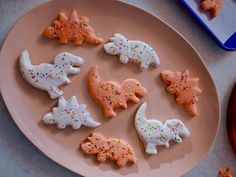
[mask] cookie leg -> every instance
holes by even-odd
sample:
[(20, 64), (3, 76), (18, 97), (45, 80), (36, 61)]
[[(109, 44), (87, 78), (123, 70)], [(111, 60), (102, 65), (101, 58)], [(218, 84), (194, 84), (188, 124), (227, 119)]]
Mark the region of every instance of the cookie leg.
[(198, 114), (196, 104), (193, 104), (189, 105), (184, 105), (184, 106), (186, 110), (190, 115), (195, 116)]
[(126, 165), (127, 161), (127, 159), (125, 158), (119, 158), (121, 159), (117, 160), (117, 165), (120, 167), (122, 167)]
[(157, 154), (157, 152), (156, 145), (151, 143), (148, 143), (146, 147), (146, 153), (149, 154)]
[(64, 75), (63, 80), (65, 84), (69, 84), (70, 83), (70, 79), (66, 76), (65, 77)]
[(114, 108), (107, 107), (105, 108), (104, 109), (104, 116), (107, 118), (115, 117), (116, 115), (116, 114), (113, 109)]
[(127, 109), (127, 103), (125, 102), (121, 103), (120, 102), (120, 106), (125, 109)]
[(140, 69), (143, 70), (148, 69), (149, 65), (149, 64), (144, 61), (142, 61), (140, 65)]
[(68, 42), (67, 36), (65, 36), (61, 35), (59, 38), (59, 42), (63, 44), (69, 43)]
[(81, 125), (80, 123), (76, 123), (78, 124), (73, 124), (72, 127), (74, 129), (79, 129)]
[(57, 128), (62, 129), (64, 129), (66, 126), (67, 125), (62, 122), (58, 122), (57, 124)]
[(124, 63), (124, 64), (128, 63), (128, 61), (129, 59), (127, 55), (122, 55), (121, 53), (120, 58), (120, 62)]
[(54, 99), (59, 97), (63, 95), (63, 92), (56, 87), (55, 86), (51, 86), (49, 90), (47, 90), (50, 96), (50, 98)]
[(133, 94), (130, 98), (129, 96), (129, 100), (133, 101), (134, 103), (138, 103), (140, 101), (138, 97), (137, 97)]
[(75, 45), (81, 45), (83, 41), (84, 40), (80, 39), (77, 38), (74, 42)]
[(182, 140), (177, 134), (174, 138), (174, 141), (177, 143), (181, 143), (182, 141)]
[(80, 72), (80, 69), (75, 67), (70, 67), (69, 70), (69, 74), (76, 74)]
[(98, 153), (97, 158), (100, 162), (105, 162), (106, 160), (106, 155), (102, 153)]

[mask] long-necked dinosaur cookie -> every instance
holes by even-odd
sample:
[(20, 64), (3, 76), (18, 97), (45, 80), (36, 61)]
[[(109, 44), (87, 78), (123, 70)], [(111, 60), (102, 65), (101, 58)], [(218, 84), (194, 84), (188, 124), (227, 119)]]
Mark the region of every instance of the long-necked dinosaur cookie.
[(140, 65), (140, 69), (143, 70), (149, 68), (149, 65), (152, 65), (156, 67), (160, 65), (159, 58), (155, 52), (153, 48), (152, 48), (147, 44), (141, 41), (134, 40), (130, 40), (126, 39), (122, 34), (116, 33), (113, 38), (111, 38), (109, 42), (106, 44), (104, 44), (104, 49), (108, 54), (115, 55), (119, 55), (120, 62), (124, 63), (126, 64), (129, 60), (132, 62), (141, 64)]
[(188, 129), (180, 120), (176, 119), (171, 119), (167, 120), (163, 123), (157, 120), (153, 119), (147, 119), (145, 115), (147, 105), (145, 101), (139, 108), (136, 114), (135, 121), (135, 126), (139, 136), (144, 143), (146, 147), (146, 153), (149, 154), (157, 154), (157, 151), (156, 146), (159, 145), (163, 145), (168, 148), (169, 146), (169, 141), (173, 140), (177, 143), (181, 143), (182, 141), (181, 137), (185, 138), (190, 136), (190, 133)]
[(76, 45), (81, 45), (84, 41), (88, 43), (97, 45), (102, 43), (103, 39), (95, 34), (94, 30), (89, 24), (89, 20), (88, 18), (84, 16), (78, 17), (77, 11), (73, 11), (70, 16), (71, 17), (68, 17), (62, 12), (59, 13), (59, 19), (54, 21), (53, 26), (47, 27), (44, 31), (44, 36), (50, 39), (56, 38), (58, 39), (60, 43), (65, 44), (69, 42), (67, 41), (71, 41)]
[(146, 94), (146, 90), (141, 84), (138, 80), (133, 79), (129, 79), (123, 80), (121, 84), (116, 83), (111, 81), (103, 81), (98, 72), (98, 66), (93, 66), (89, 72), (88, 77), (87, 84), (88, 82), (88, 90), (91, 96), (98, 104), (102, 106), (104, 115), (107, 118), (116, 116), (116, 112), (113, 110), (117, 108), (122, 108), (126, 109), (128, 105), (125, 103), (129, 100), (135, 103), (136, 103), (140, 102), (138, 97), (142, 97)]
[(205, 11), (209, 11), (210, 12), (212, 17), (216, 17), (219, 13), (223, 3), (223, 0), (202, 0), (201, 4), (201, 8)]
[(67, 101), (62, 95), (59, 99), (57, 107), (54, 107), (50, 113), (46, 113), (43, 118), (43, 122), (46, 124), (57, 124), (58, 129), (64, 129), (67, 125), (71, 125), (73, 129), (79, 129), (81, 125), (84, 125), (88, 127), (94, 128), (100, 125), (100, 123), (95, 121), (90, 115), (90, 114), (86, 109), (86, 105), (84, 104), (78, 104), (77, 101), (77, 97), (73, 96)]
[(27, 82), (34, 87), (39, 89), (42, 90), (47, 91), (51, 98), (54, 99), (62, 95), (63, 95), (63, 91), (59, 90), (58, 87), (64, 84), (66, 84), (70, 83), (70, 79), (68, 77), (69, 74), (75, 74), (79, 73), (80, 69), (77, 67), (73, 67), (75, 66), (82, 65), (84, 60), (83, 59), (79, 57), (66, 52), (62, 52), (56, 55), (54, 59), (54, 64), (43, 63), (38, 65), (32, 65), (31, 62), (28, 51), (23, 51), (20, 57), (20, 68), (22, 75)]
[(187, 111), (190, 115), (195, 116), (198, 114), (197, 110), (196, 103), (198, 100), (198, 95), (202, 92), (198, 85), (199, 78), (191, 78), (188, 70), (182, 73), (177, 71), (178, 72), (174, 72), (169, 70), (166, 70), (161, 72), (160, 76), (162, 81), (166, 84), (167, 88), (166, 88), (169, 93), (177, 95), (176, 96), (176, 102), (179, 104), (183, 105)]
[(81, 143), (81, 149), (85, 154), (89, 154), (89, 155), (93, 154), (97, 154), (97, 160), (101, 162), (105, 162), (107, 158), (108, 159), (115, 161), (118, 166), (121, 167), (125, 166), (128, 161), (135, 163), (137, 162), (135, 155), (134, 150), (131, 145), (126, 142), (126, 141), (116, 138), (108, 138), (99, 133), (92, 133), (91, 136), (87, 137), (86, 141)]

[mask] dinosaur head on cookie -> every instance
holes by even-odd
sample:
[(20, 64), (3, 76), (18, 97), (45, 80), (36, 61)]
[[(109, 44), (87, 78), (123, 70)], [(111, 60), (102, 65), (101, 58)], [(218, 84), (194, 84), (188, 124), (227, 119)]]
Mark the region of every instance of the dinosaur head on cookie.
[(113, 38), (110, 38), (109, 42), (105, 44), (104, 45), (104, 50), (108, 53), (112, 54), (113, 55), (121, 54), (123, 50), (127, 47), (127, 44), (126, 44), (128, 40), (122, 35), (118, 33), (115, 33)]

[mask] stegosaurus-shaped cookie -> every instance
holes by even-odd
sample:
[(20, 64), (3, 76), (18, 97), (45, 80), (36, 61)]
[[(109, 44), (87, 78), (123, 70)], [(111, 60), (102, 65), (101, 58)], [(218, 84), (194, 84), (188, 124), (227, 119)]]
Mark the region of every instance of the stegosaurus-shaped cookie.
[(162, 71), (160, 76), (162, 81), (167, 85), (167, 88), (166, 88), (169, 93), (177, 95), (176, 96), (176, 102), (184, 106), (188, 113), (192, 115), (192, 116), (196, 116), (197, 114), (197, 110), (196, 103), (198, 100), (198, 95), (202, 92), (198, 85), (199, 78), (190, 78), (189, 72), (187, 69), (186, 71), (182, 73), (177, 71), (178, 72), (174, 72), (169, 70), (164, 70), (166, 71)]
[(71, 17), (68, 17), (62, 12), (59, 13), (59, 18), (58, 20), (54, 20), (53, 25), (54, 26), (47, 27), (44, 31), (44, 36), (50, 39), (56, 38), (58, 39), (60, 43), (65, 44), (69, 42), (67, 41), (71, 41), (76, 45), (81, 45), (84, 41), (88, 43), (97, 45), (102, 43), (103, 39), (95, 34), (94, 30), (89, 24), (89, 20), (88, 18), (84, 16), (78, 17), (77, 11), (73, 11), (70, 16)]
[(58, 101), (58, 107), (54, 107), (52, 111), (52, 112), (44, 114), (43, 121), (46, 124), (57, 124), (57, 128), (62, 129), (64, 129), (67, 125), (71, 125), (73, 129), (79, 129), (81, 125), (84, 125), (88, 127), (94, 128), (100, 125), (100, 123), (95, 121), (90, 115), (90, 114), (86, 109), (86, 105), (84, 104), (78, 104), (77, 102), (77, 98), (73, 95), (68, 101), (62, 96), (61, 96)]

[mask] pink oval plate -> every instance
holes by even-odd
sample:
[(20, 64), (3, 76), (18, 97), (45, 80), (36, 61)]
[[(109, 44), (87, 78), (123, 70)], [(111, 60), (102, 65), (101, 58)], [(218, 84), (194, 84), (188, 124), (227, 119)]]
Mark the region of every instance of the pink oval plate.
[[(28, 139), (52, 160), (77, 173), (86, 176), (101, 176), (106, 177), (125, 176), (129, 177), (146, 176), (181, 176), (193, 168), (207, 153), (216, 136), (219, 124), (219, 103), (215, 85), (206, 67), (200, 57), (190, 44), (179, 34), (161, 20), (140, 9), (124, 3), (111, 0), (56, 0), (44, 4), (32, 10), (21, 18), (12, 29), (8, 35), (1, 50), (0, 61), (0, 87), (3, 98), (15, 122)], [(149, 106), (147, 116), (157, 118), (162, 121), (172, 117), (176, 117), (183, 121), (191, 131), (191, 137), (186, 139), (180, 144), (172, 144), (169, 149), (158, 147), (159, 155), (149, 156), (144, 153), (144, 147), (138, 138), (134, 126), (134, 116), (139, 104), (129, 104), (127, 110), (120, 111), (117, 117), (110, 119), (103, 118), (101, 110), (88, 95), (86, 81), (88, 70), (95, 64), (99, 64), (100, 72), (104, 80), (113, 80), (119, 82), (128, 77), (135, 78), (141, 81), (148, 91), (148, 95), (143, 98), (140, 103), (147, 101)], [(81, 68), (80, 74), (71, 77), (72, 81), (68, 86), (63, 86), (64, 96), (68, 98), (73, 95), (77, 95), (79, 103), (86, 103), (92, 115), (103, 124), (95, 130), (84, 127), (76, 131), (69, 127), (64, 130), (59, 130), (53, 125), (44, 125), (41, 120), (42, 116), (56, 104), (56, 100), (51, 100), (47, 94), (28, 85), (21, 76), (18, 65), (18, 58), (25, 48), (30, 52), (33, 63), (52, 62), (53, 58), (58, 52), (67, 51), (85, 58), (85, 63)], [(71, 43), (67, 45), (61, 45), (55, 40), (48, 40), (42, 36), (43, 29), (50, 25), (61, 10), (68, 14), (73, 10), (77, 10), (80, 15), (88, 16), (93, 27), (106, 41), (116, 32), (123, 34), (130, 39), (136, 39), (144, 41), (151, 45), (159, 55), (161, 64), (159, 68), (141, 72), (138, 67), (133, 64), (124, 65), (119, 62), (117, 57), (107, 55), (103, 50), (103, 45), (95, 46), (87, 44), (76, 46)], [(98, 164), (94, 156), (85, 156), (78, 148), (81, 141), (93, 131), (100, 132), (109, 137), (119, 137), (127, 141), (134, 147), (138, 160), (137, 164), (118, 169), (110, 162)], [(191, 118), (185, 111), (182, 106), (176, 104), (174, 97), (166, 92), (164, 86), (159, 77), (160, 71), (167, 69), (182, 71), (186, 68), (190, 70), (192, 76), (200, 77), (200, 87), (203, 91), (197, 104), (199, 113), (195, 118)]]

